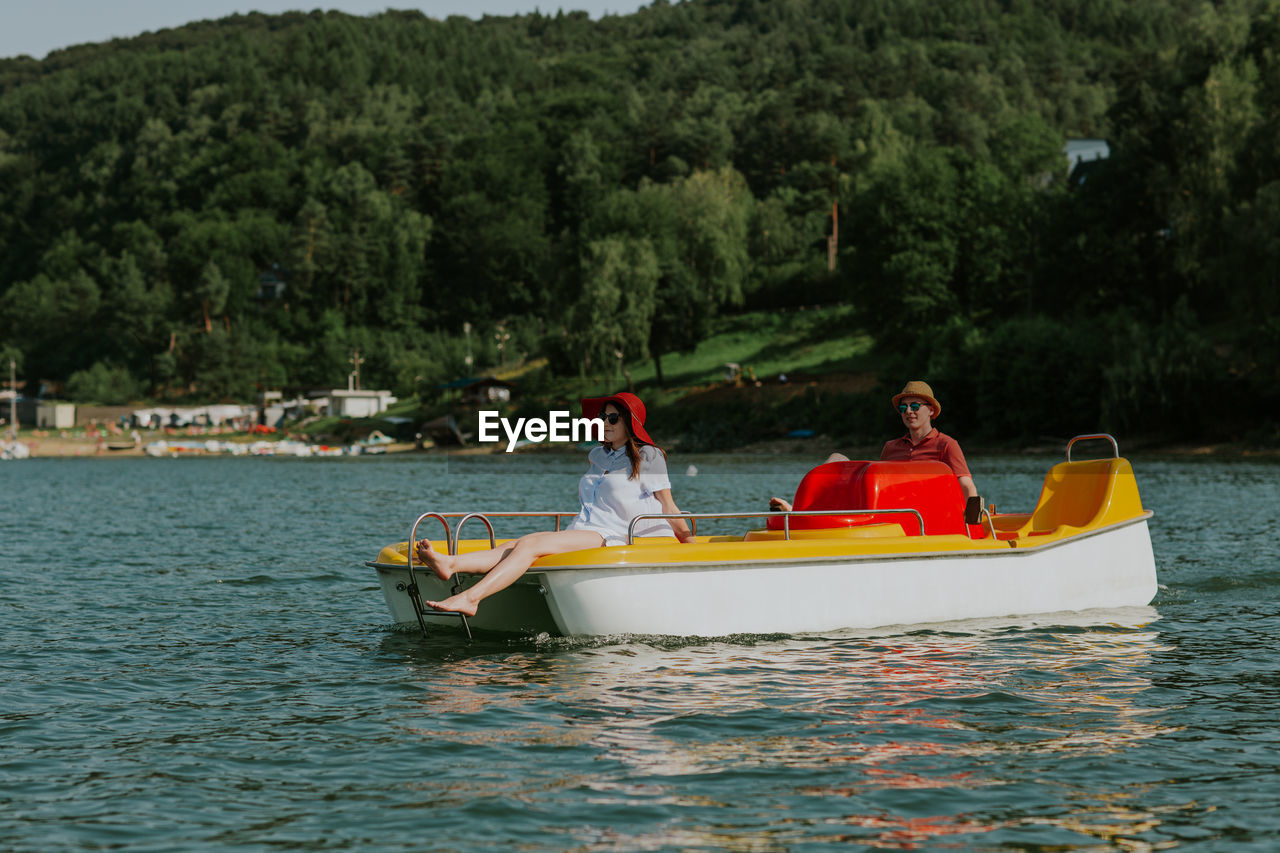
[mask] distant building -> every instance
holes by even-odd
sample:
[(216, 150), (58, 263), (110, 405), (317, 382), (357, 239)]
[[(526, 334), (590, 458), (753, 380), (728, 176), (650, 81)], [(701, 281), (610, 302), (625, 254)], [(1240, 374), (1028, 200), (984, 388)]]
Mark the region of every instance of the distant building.
[(359, 390), (343, 389), (327, 391), (328, 414), (341, 417), (372, 417), (386, 410), (398, 400), (389, 390)]
[(490, 376), (479, 378), (464, 378), (439, 386), (441, 390), (457, 392), (465, 405), (479, 406), (510, 402), (516, 388), (515, 384)]
[(1069, 181), (1073, 184), (1079, 184), (1085, 182), (1091, 164), (1109, 158), (1110, 151), (1108, 142), (1103, 139), (1068, 139), (1064, 147), (1064, 152), (1068, 161), (1068, 169)]
[(258, 394), (257, 415), (257, 423), (274, 428), (279, 427), (285, 419), (286, 410), (284, 405), (282, 391), (265, 391)]
[(63, 430), (75, 428), (76, 422), (76, 405), (72, 403), (52, 401), (41, 401), (37, 404), (36, 413), (36, 424), (38, 428)]
[(258, 285), (254, 298), (260, 301), (273, 301), (282, 299), (285, 295), (286, 285), (283, 271), (279, 264), (273, 264), (270, 269), (262, 270), (259, 274)]
[[(228, 426), (240, 430), (249, 429), (256, 417), (256, 410), (252, 407), (228, 404), (197, 407), (161, 407), (142, 409), (110, 409), (100, 408), (91, 411), (100, 416), (116, 412), (127, 413), (127, 419), (134, 428), (152, 429), (175, 428), (193, 426)], [(115, 420), (113, 416), (104, 420)], [(82, 413), (90, 410), (82, 409)]]
[[(31, 397), (17, 396), (16, 401), (16, 412), (18, 425), (36, 426), (39, 400)], [(10, 409), (10, 403), (5, 401), (4, 414), (7, 419)]]

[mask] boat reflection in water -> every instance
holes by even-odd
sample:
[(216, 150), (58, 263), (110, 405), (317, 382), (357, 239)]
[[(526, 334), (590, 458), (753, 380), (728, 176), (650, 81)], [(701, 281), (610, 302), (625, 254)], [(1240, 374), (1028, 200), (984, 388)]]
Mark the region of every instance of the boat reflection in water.
[[(474, 786), (453, 777), (445, 791), (426, 781), (422, 788), (458, 801), (503, 792), (526, 797), (586, 795), (593, 806), (649, 805), (694, 812), (647, 836), (619, 827), (631, 849), (706, 845), (759, 847), (764, 838), (780, 846), (813, 836), (902, 850), (955, 835), (954, 843), (996, 843), (971, 837), (998, 831), (1004, 843), (1052, 832), (1093, 844), (1148, 831), (1160, 822), (1157, 814), (1129, 803), (1122, 793), (1097, 794), (1099, 775), (1125, 759), (1125, 752), (1172, 730), (1161, 722), (1162, 710), (1141, 698), (1152, 685), (1142, 672), (1161, 647), (1154, 608), (1136, 608), (939, 625), (888, 635), (851, 632), (804, 638), (745, 637), (680, 645), (670, 638), (594, 639), (542, 638), (527, 653), (513, 648), (496, 663), (491, 649), (475, 658), (421, 668), (431, 720), (413, 734), (481, 748)], [(579, 760), (532, 763), (520, 753), (552, 746)], [(593, 828), (590, 841), (609, 846), (608, 834)], [(724, 791), (765, 793), (735, 802)], [(689, 821), (712, 805), (718, 816)]]

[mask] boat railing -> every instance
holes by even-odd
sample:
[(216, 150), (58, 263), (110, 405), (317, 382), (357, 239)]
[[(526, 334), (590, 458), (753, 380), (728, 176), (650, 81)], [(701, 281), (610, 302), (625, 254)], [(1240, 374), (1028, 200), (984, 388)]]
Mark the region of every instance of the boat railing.
[(450, 553), (456, 555), (459, 547), (461, 529), (466, 522), (474, 518), (478, 519), (486, 526), (489, 537), (490, 549), (496, 549), (495, 529), (487, 514), (478, 512), (472, 512), (462, 516), (454, 528), (450, 548)]
[[(417, 542), (416, 533), (419, 523), (427, 518), (434, 518), (442, 522), (445, 529), (445, 539), (449, 555), (456, 555), (462, 526), (470, 519), (475, 518), (484, 523), (489, 533), (490, 547), (496, 547), (495, 529), (490, 519), (497, 518), (554, 518), (556, 532), (562, 530), (562, 519), (575, 517), (578, 512), (548, 511), (474, 511), (470, 512), (423, 513), (415, 522), (411, 530), (410, 542)], [(451, 528), (447, 520), (451, 518), (461, 519)]]
[[(476, 517), (485, 519), (521, 517), (536, 518), (552, 518), (555, 522), (555, 530), (559, 531), (562, 527), (562, 518), (572, 518), (579, 514), (578, 511), (479, 511), (475, 512), (463, 512), (427, 513), (419, 518), (435, 517), (442, 520), (445, 524), (447, 537), (451, 537), (452, 532), (446, 519), (456, 518), (465, 520), (470, 517)], [(450, 542), (456, 542), (456, 538), (450, 538)], [(461, 527), (461, 522), (456, 526)]]
[(907, 514), (913, 515), (919, 524), (921, 535), (925, 535), (923, 515), (916, 509), (895, 509), (851, 510), (842, 510), (818, 510), (762, 511), (715, 513), (664, 513), (642, 514), (633, 518), (628, 529), (628, 545), (635, 545), (635, 531), (638, 522), (643, 519), (684, 519), (692, 522), (693, 531), (696, 535), (698, 519), (712, 520), (719, 519), (772, 518), (781, 517), (783, 521), (784, 540), (790, 540), (790, 521), (792, 517), (810, 517), (864, 515)]
[[(985, 517), (992, 541), (996, 541), (998, 538), (992, 514), (988, 507), (983, 506), (980, 511), (980, 518)], [(974, 538), (971, 532), (969, 538)]]
[(1095, 434), (1078, 435), (1070, 439), (1067, 445), (1066, 452), (1066, 462), (1072, 462), (1072, 447), (1077, 443), (1090, 440), (1104, 440), (1110, 442), (1113, 452), (1113, 458), (1119, 458), (1118, 444), (1115, 438), (1109, 434), (1101, 433)]

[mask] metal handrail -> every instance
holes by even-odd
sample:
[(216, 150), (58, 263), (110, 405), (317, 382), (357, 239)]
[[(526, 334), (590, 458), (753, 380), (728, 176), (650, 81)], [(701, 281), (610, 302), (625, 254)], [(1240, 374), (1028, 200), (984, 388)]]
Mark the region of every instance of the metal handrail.
[(784, 539), (790, 540), (790, 517), (795, 517), (900, 514), (910, 514), (915, 516), (920, 526), (921, 536), (925, 535), (923, 515), (916, 509), (893, 509), (845, 510), (794, 510), (781, 512), (775, 511), (761, 511), (726, 513), (661, 513), (643, 514), (635, 516), (629, 523), (627, 545), (635, 545), (635, 528), (640, 519), (683, 519), (695, 521), (695, 533), (697, 519), (753, 518), (766, 518), (782, 516), (784, 525)]
[(490, 518), (509, 517), (547, 517), (555, 519), (555, 530), (561, 530), (561, 519), (576, 517), (580, 512), (546, 511), (497, 511), (487, 512), (460, 512), (432, 513), (432, 515), (445, 518), (462, 518), (473, 515), (482, 515)]
[(453, 554), (452, 544), (452, 533), (446, 515), (429, 511), (419, 516), (412, 525), (408, 551), (408, 567), (412, 581), (414, 571), (413, 556), (414, 545), (417, 541), (416, 532), (418, 527), (422, 521), (428, 518), (433, 518), (439, 520), (445, 528), (445, 535), (446, 546), (449, 550), (449, 555)]
[(998, 539), (992, 515), (988, 508), (984, 506), (981, 509), (981, 514), (985, 515), (990, 531), (992, 540), (994, 541)]
[(460, 538), (460, 532), (464, 524), (473, 518), (477, 518), (484, 523), (488, 531), (490, 544), (490, 549), (496, 549), (496, 542), (493, 524), (486, 514), (478, 512), (471, 512), (461, 517), (461, 519), (455, 527), (452, 534), (453, 538), (451, 545), (451, 553), (457, 555)]
[[(410, 583), (406, 590), (414, 607), (415, 614), (424, 637), (428, 634), (423, 612), (423, 606), (417, 583), (413, 558), (417, 539), (416, 532), (421, 522), (429, 517), (440, 521), (445, 529), (446, 547), (451, 557), (456, 550), (452, 545), (453, 535), (445, 514), (429, 512), (421, 515), (417, 518), (412, 526), (406, 553), (409, 578)], [(469, 639), (471, 634), (465, 615), (459, 614)]]
[(1088, 434), (1076, 436), (1069, 440), (1066, 450), (1066, 461), (1071, 463), (1072, 459), (1071, 452), (1072, 446), (1078, 442), (1089, 440), (1106, 440), (1111, 443), (1113, 450), (1113, 458), (1119, 458), (1119, 453), (1118, 444), (1113, 436), (1109, 434)]

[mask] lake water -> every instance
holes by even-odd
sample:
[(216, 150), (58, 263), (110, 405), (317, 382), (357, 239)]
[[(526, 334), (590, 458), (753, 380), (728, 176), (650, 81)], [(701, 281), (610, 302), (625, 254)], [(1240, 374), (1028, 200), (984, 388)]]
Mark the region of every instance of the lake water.
[[(548, 639), (465, 639), (393, 630), (373, 572), (361, 565), (427, 509), (571, 509), (583, 460), (575, 455), (454, 458), (32, 460), (0, 466), (0, 850), (100, 850), (798, 850), (840, 845), (876, 849), (1271, 851), (1280, 845), (1280, 544), (1276, 522), (1279, 464), (1134, 459), (1151, 524), (1161, 590), (1151, 608), (805, 637)], [(789, 495), (812, 458), (672, 455), (677, 503), (689, 511), (757, 509), (770, 494)], [(1031, 507), (1051, 458), (970, 459), (983, 495), (1007, 512)]]

